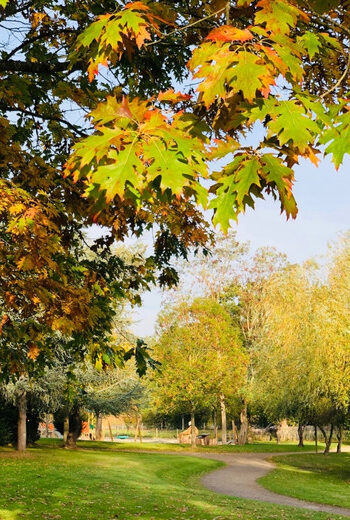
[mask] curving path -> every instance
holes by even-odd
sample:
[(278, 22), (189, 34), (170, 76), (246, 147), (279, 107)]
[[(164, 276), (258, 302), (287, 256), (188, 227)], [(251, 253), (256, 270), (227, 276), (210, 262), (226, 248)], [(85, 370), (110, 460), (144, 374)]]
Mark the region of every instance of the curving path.
[(257, 483), (257, 479), (264, 476), (275, 467), (272, 463), (266, 459), (276, 455), (288, 455), (288, 453), (271, 453), (267, 454), (251, 453), (229, 454), (225, 453), (207, 454), (202, 453), (197, 456), (218, 460), (227, 463), (225, 467), (214, 471), (206, 475), (202, 480), (203, 485), (209, 489), (215, 492), (233, 496), (288, 506), (297, 507), (313, 511), (337, 514), (350, 517), (350, 509), (334, 506), (319, 504), (313, 502), (309, 502), (286, 496), (277, 494), (264, 488)]

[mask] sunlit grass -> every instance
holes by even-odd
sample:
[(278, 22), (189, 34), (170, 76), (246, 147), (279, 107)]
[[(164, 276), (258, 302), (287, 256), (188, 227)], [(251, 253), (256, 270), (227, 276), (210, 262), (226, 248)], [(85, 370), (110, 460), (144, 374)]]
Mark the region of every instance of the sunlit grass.
[(154, 453), (131, 453), (80, 449), (73, 451), (55, 448), (42, 447), (28, 450), (28, 454), (21, 458), (8, 451), (0, 450), (0, 520), (19, 520), (25, 518), (29, 520), (110, 520), (114, 519), (171, 520), (267, 520), (275, 519), (292, 520), (327, 520), (330, 515), (233, 498), (213, 493), (203, 488), (199, 483), (200, 475), (220, 467), (221, 463), (212, 460)]
[[(138, 442), (121, 442), (115, 441), (114, 443), (101, 441), (78, 441), (78, 446), (81, 448), (125, 451), (149, 451), (166, 452), (170, 451), (181, 452), (205, 452), (246, 453), (254, 452), (261, 453), (305, 452), (314, 450), (314, 446), (311, 442), (305, 444), (304, 448), (299, 448), (296, 443), (289, 442), (277, 444), (276, 442), (256, 442), (241, 446), (237, 445), (197, 446), (194, 451), (190, 445), (186, 445), (174, 443)], [(41, 439), (38, 444), (41, 446), (61, 446), (63, 441), (55, 439)]]
[(274, 462), (278, 463), (278, 468), (259, 480), (264, 487), (281, 494), (287, 495), (306, 500), (327, 504), (340, 506), (350, 508), (350, 454), (345, 453), (343, 454), (332, 454), (325, 456), (322, 454), (315, 455), (311, 454), (306, 454), (301, 457), (292, 455), (274, 457)]

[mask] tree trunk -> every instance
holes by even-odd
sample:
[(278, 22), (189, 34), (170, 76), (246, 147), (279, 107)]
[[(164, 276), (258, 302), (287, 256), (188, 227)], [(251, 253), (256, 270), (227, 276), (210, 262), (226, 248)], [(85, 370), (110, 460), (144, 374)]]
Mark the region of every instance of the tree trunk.
[(341, 425), (337, 427), (337, 441), (338, 439), (337, 448), (337, 453), (341, 453), (342, 449), (343, 431), (343, 425)]
[(288, 426), (287, 419), (282, 419), (278, 425), (277, 426), (276, 435), (278, 444), (286, 440), (288, 432)]
[(96, 416), (96, 441), (101, 441), (103, 440), (103, 436), (102, 419), (102, 414), (100, 413), (99, 412)]
[(139, 437), (140, 443), (142, 443), (142, 417), (138, 410), (136, 413), (136, 427), (135, 431), (134, 442), (136, 442), (138, 437)]
[(69, 415), (69, 429), (65, 446), (66, 448), (75, 449), (77, 448), (77, 443), (76, 445), (78, 439), (81, 434), (82, 428), (82, 419), (80, 414), (80, 410), (78, 406), (74, 406), (71, 411)]
[(226, 414), (225, 397), (221, 393), (220, 398), (221, 420), (222, 434), (222, 443), (223, 445), (227, 443), (227, 423)]
[(111, 426), (110, 421), (108, 421), (108, 425), (109, 429), (110, 437), (111, 442), (113, 442), (114, 438), (113, 439), (113, 434)]
[(214, 435), (216, 443), (217, 443), (218, 439), (218, 435), (217, 420), (217, 412), (215, 409), (213, 416), (214, 433)]
[(185, 418), (183, 414), (181, 419), (182, 423), (182, 431), (186, 430), (185, 429)]
[(18, 412), (17, 435), (17, 450), (20, 452), (24, 452), (26, 448), (26, 442), (27, 434), (26, 430), (27, 410), (27, 395), (24, 390), (19, 396), (17, 401), (18, 405)]
[(191, 411), (191, 444), (193, 448), (196, 446), (196, 441), (195, 424), (195, 416), (194, 411)]
[(299, 440), (298, 447), (304, 447), (304, 433), (305, 425), (304, 425), (300, 422), (299, 421), (298, 428), (298, 434)]
[(241, 445), (247, 444), (248, 440), (248, 429), (249, 425), (247, 413), (247, 406), (245, 402), (244, 405), (240, 414), (240, 417), (241, 425), (238, 437), (238, 444)]
[(68, 415), (64, 417), (64, 423), (63, 427), (64, 429), (63, 436), (63, 440), (65, 445), (67, 444), (67, 440), (69, 432), (69, 415)]
[(314, 426), (315, 434), (315, 451), (317, 455), (318, 452), (318, 430), (317, 425)]
[(233, 442), (234, 444), (238, 444), (238, 435), (237, 428), (235, 424), (235, 422), (232, 418), (232, 432)]
[(332, 423), (331, 426), (329, 436), (327, 436), (327, 433), (324, 427), (319, 427), (324, 437), (325, 442), (325, 446), (324, 455), (329, 454), (332, 441), (334, 426)]

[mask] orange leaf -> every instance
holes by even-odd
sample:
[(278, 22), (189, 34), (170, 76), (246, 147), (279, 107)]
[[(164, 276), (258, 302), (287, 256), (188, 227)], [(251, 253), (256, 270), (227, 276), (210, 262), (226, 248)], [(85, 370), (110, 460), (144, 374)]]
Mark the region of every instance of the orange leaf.
[(30, 359), (34, 361), (38, 356), (40, 352), (40, 350), (37, 345), (31, 345), (29, 348), (28, 354), (27, 355)]
[(187, 94), (184, 94), (180, 92), (175, 93), (174, 89), (169, 89), (168, 91), (162, 92), (159, 93), (158, 98), (159, 101), (165, 101), (173, 103), (177, 103), (181, 101), (185, 101), (191, 99), (191, 96)]
[(125, 5), (125, 9), (131, 9), (138, 10), (149, 11), (149, 7), (144, 4), (145, 3), (138, 1), (134, 1), (136, 2), (131, 2)]
[(253, 34), (247, 29), (242, 30), (238, 28), (234, 27), (230, 25), (226, 25), (213, 29), (206, 38), (207, 40), (228, 42), (237, 40), (242, 42), (247, 41), (253, 39)]

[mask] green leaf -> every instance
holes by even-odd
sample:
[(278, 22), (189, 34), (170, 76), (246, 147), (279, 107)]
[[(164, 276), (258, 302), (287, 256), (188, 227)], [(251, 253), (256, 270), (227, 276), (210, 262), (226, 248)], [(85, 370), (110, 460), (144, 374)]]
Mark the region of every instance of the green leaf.
[(316, 122), (310, 118), (312, 117), (306, 114), (304, 107), (293, 100), (289, 101), (281, 101), (270, 114), (272, 120), (268, 123), (269, 133), (269, 137), (270, 137), (276, 134), (281, 145), (283, 145), (291, 141), (294, 146), (299, 148), (300, 152), (304, 151), (306, 147), (314, 142), (316, 136), (320, 133), (320, 129)]
[(100, 185), (100, 189), (105, 191), (106, 202), (110, 202), (118, 194), (122, 199), (125, 191), (125, 183), (130, 182), (135, 188), (141, 187), (142, 179), (141, 175), (144, 168), (143, 164), (135, 152), (135, 144), (131, 143), (118, 153), (116, 151), (111, 157), (116, 161), (112, 164), (106, 165), (98, 167), (92, 175), (92, 183)]
[(330, 142), (325, 151), (325, 154), (333, 154), (332, 162), (336, 165), (337, 170), (342, 163), (345, 155), (350, 153), (350, 110), (340, 116), (333, 127), (328, 130), (321, 136), (320, 141), (322, 144), (326, 144)]
[(235, 209), (236, 198), (236, 194), (229, 191), (220, 193), (209, 205), (209, 209), (214, 209), (215, 211), (213, 219), (213, 225), (220, 225), (221, 230), (226, 233), (230, 225), (230, 222), (232, 219), (237, 220), (237, 215)]
[(317, 54), (322, 45), (318, 37), (315, 33), (308, 31), (306, 31), (303, 36), (299, 37), (297, 37), (297, 41), (303, 46), (308, 53), (311, 59), (313, 58), (315, 54)]
[(97, 40), (101, 37), (101, 33), (105, 27), (108, 22), (108, 18), (102, 18), (93, 23), (86, 28), (84, 32), (81, 33), (77, 39), (77, 48), (81, 47), (81, 46), (85, 47), (89, 47), (94, 40), (99, 41)]
[(271, 154), (264, 154), (261, 158), (261, 160), (263, 167), (262, 171), (265, 176), (266, 182), (269, 184), (275, 185), (278, 191), (281, 204), (281, 210), (286, 212), (287, 217), (291, 216), (295, 218), (298, 212), (295, 200), (291, 190), (294, 177), (293, 170), (283, 164), (281, 159), (276, 157)]
[(259, 160), (255, 157), (242, 162), (235, 176), (235, 180), (237, 188), (237, 204), (241, 206), (244, 199), (246, 195), (248, 195), (253, 184), (260, 186), (259, 169), (261, 166)]
[(260, 58), (251, 52), (244, 51), (237, 53), (238, 64), (232, 68), (231, 73), (233, 80), (230, 84), (237, 92), (241, 90), (245, 98), (249, 101), (253, 101), (256, 95), (256, 91), (262, 89), (263, 84), (260, 78), (267, 74), (267, 69), (265, 65), (259, 64)]

